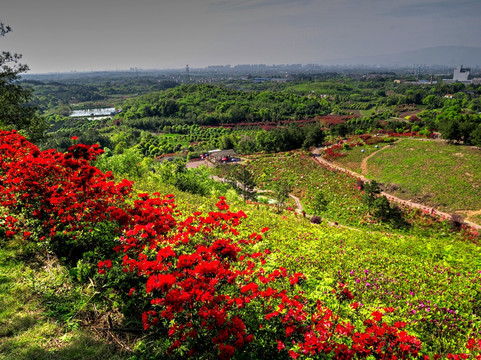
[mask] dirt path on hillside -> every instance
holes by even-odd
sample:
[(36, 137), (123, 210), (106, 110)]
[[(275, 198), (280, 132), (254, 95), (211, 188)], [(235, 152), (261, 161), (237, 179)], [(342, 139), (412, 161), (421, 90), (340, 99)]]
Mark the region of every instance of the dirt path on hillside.
[(315, 160), (319, 162), (322, 165), (330, 170), (335, 170), (346, 173), (351, 176), (358, 178), (364, 181), (370, 181), (362, 175), (355, 172), (351, 170), (347, 169), (335, 164), (328, 161), (321, 157), (319, 153), (319, 149), (317, 149), (312, 152), (314, 155)]
[(376, 151), (363, 159), (361, 163), (361, 174), (366, 175), (368, 174), (368, 170), (367, 161), (372, 157), (381, 151), (382, 151), (390, 147), (391, 147), (391, 145), (387, 145), (387, 146), (381, 148)]
[[(312, 215), (306, 214), (303, 209), (303, 207), (298, 197), (292, 194), (289, 194), (290, 197), (295, 200), (297, 208), (296, 207), (296, 212), (303, 215), (303, 216), (307, 218), (311, 218), (314, 216)], [(352, 230), (357, 231), (361, 231), (361, 229), (355, 228), (347, 225), (339, 224), (336, 222), (330, 221), (324, 218), (323, 218), (327, 223), (330, 227), (331, 226)]]
[[(428, 206), (408, 200), (404, 200), (387, 193), (383, 191), (381, 194), (387, 197), (389, 201), (395, 202), (408, 207), (420, 209), (428, 213), (447, 219), (451, 219), (451, 215)], [(364, 181), (369, 181), (366, 177), (353, 171), (346, 169), (338, 165), (331, 163), (324, 159), (320, 155), (320, 149), (316, 149), (312, 151), (314, 155), (315, 160), (319, 162), (323, 166), (331, 170), (335, 170), (343, 172), (351, 176)], [(477, 229), (481, 229), (481, 225), (464, 219), (464, 223), (472, 227)], [(473, 215), (474, 214), (469, 214), (468, 218)]]
[[(289, 194), (290, 199), (291, 198), (295, 201), (296, 205), (296, 210), (295, 208), (296, 213), (303, 215), (304, 217), (311, 218), (313, 215), (306, 214), (299, 198), (293, 194)], [(349, 226), (336, 223), (338, 222), (333, 222), (326, 219), (327, 225), (343, 228), (357, 231), (361, 231), (362, 230)], [(228, 181), (224, 178), (223, 178), (213, 175), (209, 177), (216, 181), (221, 182), (225, 182)], [(256, 189), (257, 194), (258, 193), (262, 193), (271, 192), (268, 190), (260, 189)]]
[(296, 211), (300, 213), (304, 212), (303, 211), (303, 207), (301, 203), (299, 198), (291, 194), (288, 195), (295, 201), (297, 209)]
[[(446, 213), (413, 201), (401, 199), (383, 191), (380, 193), (391, 201), (408, 207), (420, 209), (426, 212), (443, 218), (450, 219), (452, 215)], [(338, 165), (331, 163), (320, 156), (321, 149), (316, 147), (312, 152), (316, 161), (321, 165), (332, 171), (340, 171), (358, 179), (365, 181), (371, 181), (364, 176), (353, 171), (344, 168)], [(472, 227), (481, 230), (481, 225), (467, 220), (472, 216), (481, 214), (481, 210), (477, 211), (466, 210), (460, 212), (466, 213), (466, 220), (463, 222)], [(298, 197), (291, 194), (288, 195), (295, 200), (297, 209), (296, 212), (303, 213), (303, 207)], [(355, 228), (338, 224), (337, 223), (328, 221), (328, 225), (335, 226), (356, 230)], [(226, 179), (211, 175), (210, 177), (216, 181), (225, 182)], [(257, 192), (267, 192), (264, 190), (256, 189)], [(367, 157), (366, 159), (377, 153), (376, 152)], [(313, 215), (306, 215), (307, 217), (311, 217)], [(383, 148), (383, 149), (387, 148), (389, 145)]]
[(481, 215), (481, 210), (459, 210), (457, 211), (464, 214), (466, 219), (468, 220), (473, 217), (476, 216)]

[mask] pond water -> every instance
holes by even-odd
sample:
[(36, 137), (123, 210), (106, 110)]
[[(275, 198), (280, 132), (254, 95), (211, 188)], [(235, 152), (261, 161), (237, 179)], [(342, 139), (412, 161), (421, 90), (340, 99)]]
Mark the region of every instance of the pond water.
[(70, 115), (70, 117), (89, 117), (106, 116), (110, 116), (112, 113), (116, 112), (116, 109), (112, 107), (113, 108), (98, 108), (94, 109), (74, 110)]

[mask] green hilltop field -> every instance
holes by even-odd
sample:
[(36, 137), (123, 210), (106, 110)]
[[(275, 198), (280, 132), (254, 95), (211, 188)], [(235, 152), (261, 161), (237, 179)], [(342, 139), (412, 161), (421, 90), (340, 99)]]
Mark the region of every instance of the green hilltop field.
[[(435, 141), (404, 139), (388, 145), (383, 149), (367, 146), (362, 154), (359, 148), (343, 152), (346, 156), (339, 158), (336, 162), (360, 173), (367, 177), (384, 183), (389, 192), (404, 199), (411, 199), (447, 212), (458, 212), (468, 219), (479, 223), (481, 219), (480, 215), (481, 207), (481, 179), (480, 175), (481, 153), (478, 148), (461, 146), (450, 144), (443, 141)], [(365, 162), (365, 168), (361, 170), (361, 164)]]

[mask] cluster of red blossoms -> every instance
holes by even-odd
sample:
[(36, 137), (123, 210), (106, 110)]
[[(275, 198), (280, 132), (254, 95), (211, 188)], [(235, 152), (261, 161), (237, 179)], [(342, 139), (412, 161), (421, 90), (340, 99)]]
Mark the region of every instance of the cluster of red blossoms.
[[(42, 151), (17, 133), (2, 131), (0, 135), (0, 203), (11, 215), (22, 213), (30, 225), (34, 224), (39, 239), (56, 239), (65, 235), (76, 237), (83, 231), (91, 230), (101, 221), (110, 220), (111, 210), (123, 205), (131, 190), (131, 182), (124, 180), (120, 184), (115, 184), (111, 173), (105, 174), (88, 163), (104, 152), (97, 146), (75, 145), (69, 148), (68, 153), (61, 153), (54, 150)], [(21, 228), (11, 226), (9, 236), (16, 232)], [(7, 223), (12, 223), (13, 219), (8, 219)]]
[(337, 159), (338, 158), (345, 156), (346, 155), (340, 152), (342, 149), (342, 144), (336, 144), (329, 147), (324, 150), (324, 158), (329, 161), (333, 161)]
[[(382, 321), (385, 313), (396, 311), (390, 308), (374, 312), (357, 328), (347, 321), (343, 321), (320, 301), (312, 305), (300, 289), (305, 276), (300, 273), (289, 274), (285, 268), (273, 266), (269, 261), (270, 250), (262, 248), (262, 239), (268, 228), (243, 238), (238, 229), (246, 215), (243, 211), (231, 212), (224, 198), (220, 198), (216, 210), (205, 214), (197, 212), (181, 220), (173, 195), (141, 194), (132, 200), (131, 182), (124, 180), (116, 185), (111, 174), (104, 174), (90, 164), (102, 151), (96, 146), (74, 145), (65, 154), (53, 150), (42, 151), (14, 132), (0, 132), (0, 204), (10, 214), (0, 219), (0, 229), (10, 235), (24, 228), (29, 239), (45, 240), (53, 246), (62, 247), (63, 242), (91, 237), (101, 223), (113, 226), (117, 241), (108, 259), (98, 259), (98, 273), (103, 274), (127, 274), (137, 279), (136, 286), (124, 289), (129, 295), (148, 299), (148, 305), (143, 311), (142, 319), (145, 330), (169, 336), (169, 352), (183, 356), (198, 357), (216, 352), (221, 359), (229, 359), (239, 354), (258, 353), (260, 357), (298, 357), (327, 356), (337, 359), (349, 359), (373, 357), (383, 359), (405, 359), (421, 355), (421, 342), (404, 330), (406, 323), (400, 322), (390, 325)], [(339, 302), (348, 304), (356, 311), (358, 306), (347, 284), (340, 283), (334, 291)], [(472, 338), (468, 344), (468, 350), (479, 353), (480, 343)], [(462, 358), (467, 354), (450, 355), (453, 359)], [(21, 214), (23, 225), (13, 220)]]

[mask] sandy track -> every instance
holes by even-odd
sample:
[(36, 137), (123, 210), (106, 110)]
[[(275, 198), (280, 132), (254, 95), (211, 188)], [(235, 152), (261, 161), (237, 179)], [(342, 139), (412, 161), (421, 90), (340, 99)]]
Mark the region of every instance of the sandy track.
[(381, 148), (363, 159), (361, 163), (361, 174), (367, 175), (368, 171), (367, 161), (372, 157), (381, 151), (382, 151), (390, 147), (392, 145), (388, 145), (386, 146)]
[[(428, 206), (408, 200), (404, 200), (387, 193), (383, 191), (381, 194), (387, 197), (391, 201), (408, 207), (420, 209), (428, 213), (439, 216), (444, 218), (451, 219), (451, 215)], [(328, 169), (340, 171), (348, 174), (356, 178), (360, 179), (364, 181), (371, 181), (362, 175), (350, 170), (344, 168), (338, 165), (332, 163), (322, 158), (319, 154), (319, 150), (315, 149), (312, 153), (314, 154), (315, 160)], [(463, 222), (472, 227), (477, 229), (481, 229), (481, 225), (476, 223), (465, 220)], [(473, 214), (468, 214), (471, 216)], [(373, 153), (376, 154), (377, 152)]]

